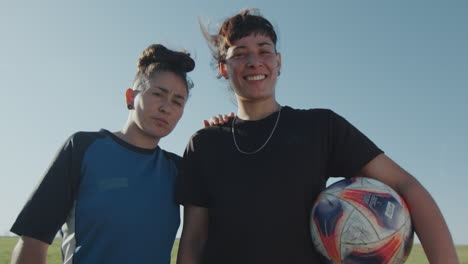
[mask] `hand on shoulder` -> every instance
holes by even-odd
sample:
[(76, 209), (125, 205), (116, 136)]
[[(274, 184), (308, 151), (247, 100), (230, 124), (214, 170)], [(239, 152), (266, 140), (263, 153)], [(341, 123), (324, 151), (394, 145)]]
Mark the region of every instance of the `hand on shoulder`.
[(214, 126), (218, 125), (222, 125), (226, 123), (232, 118), (234, 118), (235, 114), (232, 112), (228, 115), (223, 115), (219, 114), (215, 116), (212, 116), (209, 121), (207, 120), (203, 120), (204, 127)]

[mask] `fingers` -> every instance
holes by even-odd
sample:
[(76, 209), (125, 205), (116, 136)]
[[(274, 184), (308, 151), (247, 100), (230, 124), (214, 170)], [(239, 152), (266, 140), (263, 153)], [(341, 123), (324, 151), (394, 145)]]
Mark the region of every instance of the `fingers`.
[(214, 126), (222, 124), (224, 124), (223, 120), (222, 122), (222, 116), (220, 115), (215, 116), (211, 117), (209, 121), (207, 120), (203, 120), (204, 127)]
[(223, 124), (229, 122), (229, 120), (235, 116), (236, 115), (232, 112), (228, 115), (223, 115)]
[(211, 117), (210, 121), (210, 125), (220, 125), (224, 124), (223, 117), (221, 114), (218, 114), (218, 115)]
[(236, 115), (232, 112), (228, 115), (223, 115), (219, 114), (215, 116), (211, 117), (209, 121), (205, 120), (203, 121), (204, 125), (204, 127), (213, 126), (222, 125), (228, 122), (230, 122), (228, 121)]

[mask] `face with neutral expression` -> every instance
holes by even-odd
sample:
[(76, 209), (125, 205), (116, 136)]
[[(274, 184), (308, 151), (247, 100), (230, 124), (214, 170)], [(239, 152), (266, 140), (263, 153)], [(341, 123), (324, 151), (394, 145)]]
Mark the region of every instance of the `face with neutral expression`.
[(143, 91), (138, 91), (134, 98), (134, 113), (133, 118), (135, 123), (141, 132), (146, 136), (159, 139), (169, 134), (174, 128), (182, 116), (187, 98), (187, 91), (185, 83), (179, 76), (171, 72), (157, 72), (150, 82), (150, 87)]
[(233, 45), (228, 49), (225, 63), (219, 62), (218, 66), (221, 76), (228, 80), (231, 86), (234, 90), (238, 99), (251, 101), (274, 98), (275, 93), (274, 89), (281, 65), (281, 58), (280, 54), (276, 52), (275, 45), (268, 36), (254, 33), (233, 42)]

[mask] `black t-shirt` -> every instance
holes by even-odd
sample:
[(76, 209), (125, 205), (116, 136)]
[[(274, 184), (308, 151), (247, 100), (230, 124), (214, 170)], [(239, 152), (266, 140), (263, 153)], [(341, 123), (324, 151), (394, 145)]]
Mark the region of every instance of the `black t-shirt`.
[[(184, 168), (179, 181), (177, 198), (179, 203), (207, 207), (209, 216), (208, 239), (203, 258), (203, 264), (236, 263), (300, 264), (321, 263), (320, 258), (313, 246), (310, 234), (310, 213), (315, 199), (324, 188), (329, 177), (353, 177), (364, 165), (383, 152), (364, 135), (343, 118), (329, 110), (318, 109), (308, 110), (298, 110), (283, 106), (277, 128), (267, 145), (255, 154), (241, 154), (233, 144), (232, 122), (221, 126), (204, 128), (193, 135), (184, 154)], [(236, 140), (242, 151), (254, 151), (264, 144), (273, 128), (277, 118), (278, 111), (265, 118), (255, 121), (236, 120), (235, 126)]]

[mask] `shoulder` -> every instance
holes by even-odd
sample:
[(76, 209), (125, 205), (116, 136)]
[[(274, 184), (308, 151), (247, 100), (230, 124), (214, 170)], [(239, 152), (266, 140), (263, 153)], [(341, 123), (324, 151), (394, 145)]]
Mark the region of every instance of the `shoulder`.
[(209, 137), (218, 136), (222, 134), (228, 132), (229, 134), (232, 126), (232, 124), (231, 119), (230, 121), (222, 125), (217, 125), (213, 126), (205, 127), (195, 132), (192, 137)]
[(166, 159), (174, 164), (175, 164), (176, 168), (180, 169), (182, 165), (182, 157), (174, 153), (161, 149), (161, 151), (165, 159)]
[(92, 141), (99, 138), (103, 138), (110, 135), (107, 133), (111, 133), (106, 130), (101, 130), (99, 131), (92, 131), (94, 132), (86, 131), (80, 131), (76, 132), (70, 136), (67, 140), (68, 141), (75, 144), (84, 142), (88, 141)]
[(97, 139), (107, 137), (109, 132), (106, 130), (102, 130), (98, 131), (95, 131), (91, 132), (85, 131), (79, 131), (74, 133), (66, 139), (62, 149), (77, 149), (77, 148), (81, 149), (86, 148)]
[(166, 159), (173, 161), (177, 163), (182, 160), (182, 157), (174, 153), (161, 149), (163, 154)]
[(199, 130), (194, 133), (190, 138), (189, 143), (198, 144), (205, 144), (207, 143), (212, 144), (228, 135), (232, 134), (231, 133), (232, 126), (232, 122), (228, 121), (230, 122), (225, 123), (227, 124), (206, 127)]
[(324, 123), (328, 123), (332, 119), (337, 118), (335, 117), (340, 116), (330, 109), (319, 108), (309, 109), (298, 109), (292, 108), (288, 106), (284, 106), (282, 111), (287, 119), (292, 120), (303, 123), (306, 122), (310, 124)]
[(303, 109), (298, 109), (287, 106), (284, 106), (282, 112), (289, 114), (287, 115), (298, 116), (303, 116), (320, 117), (325, 116), (323, 117), (328, 117), (331, 115), (336, 114), (330, 109), (321, 108)]

